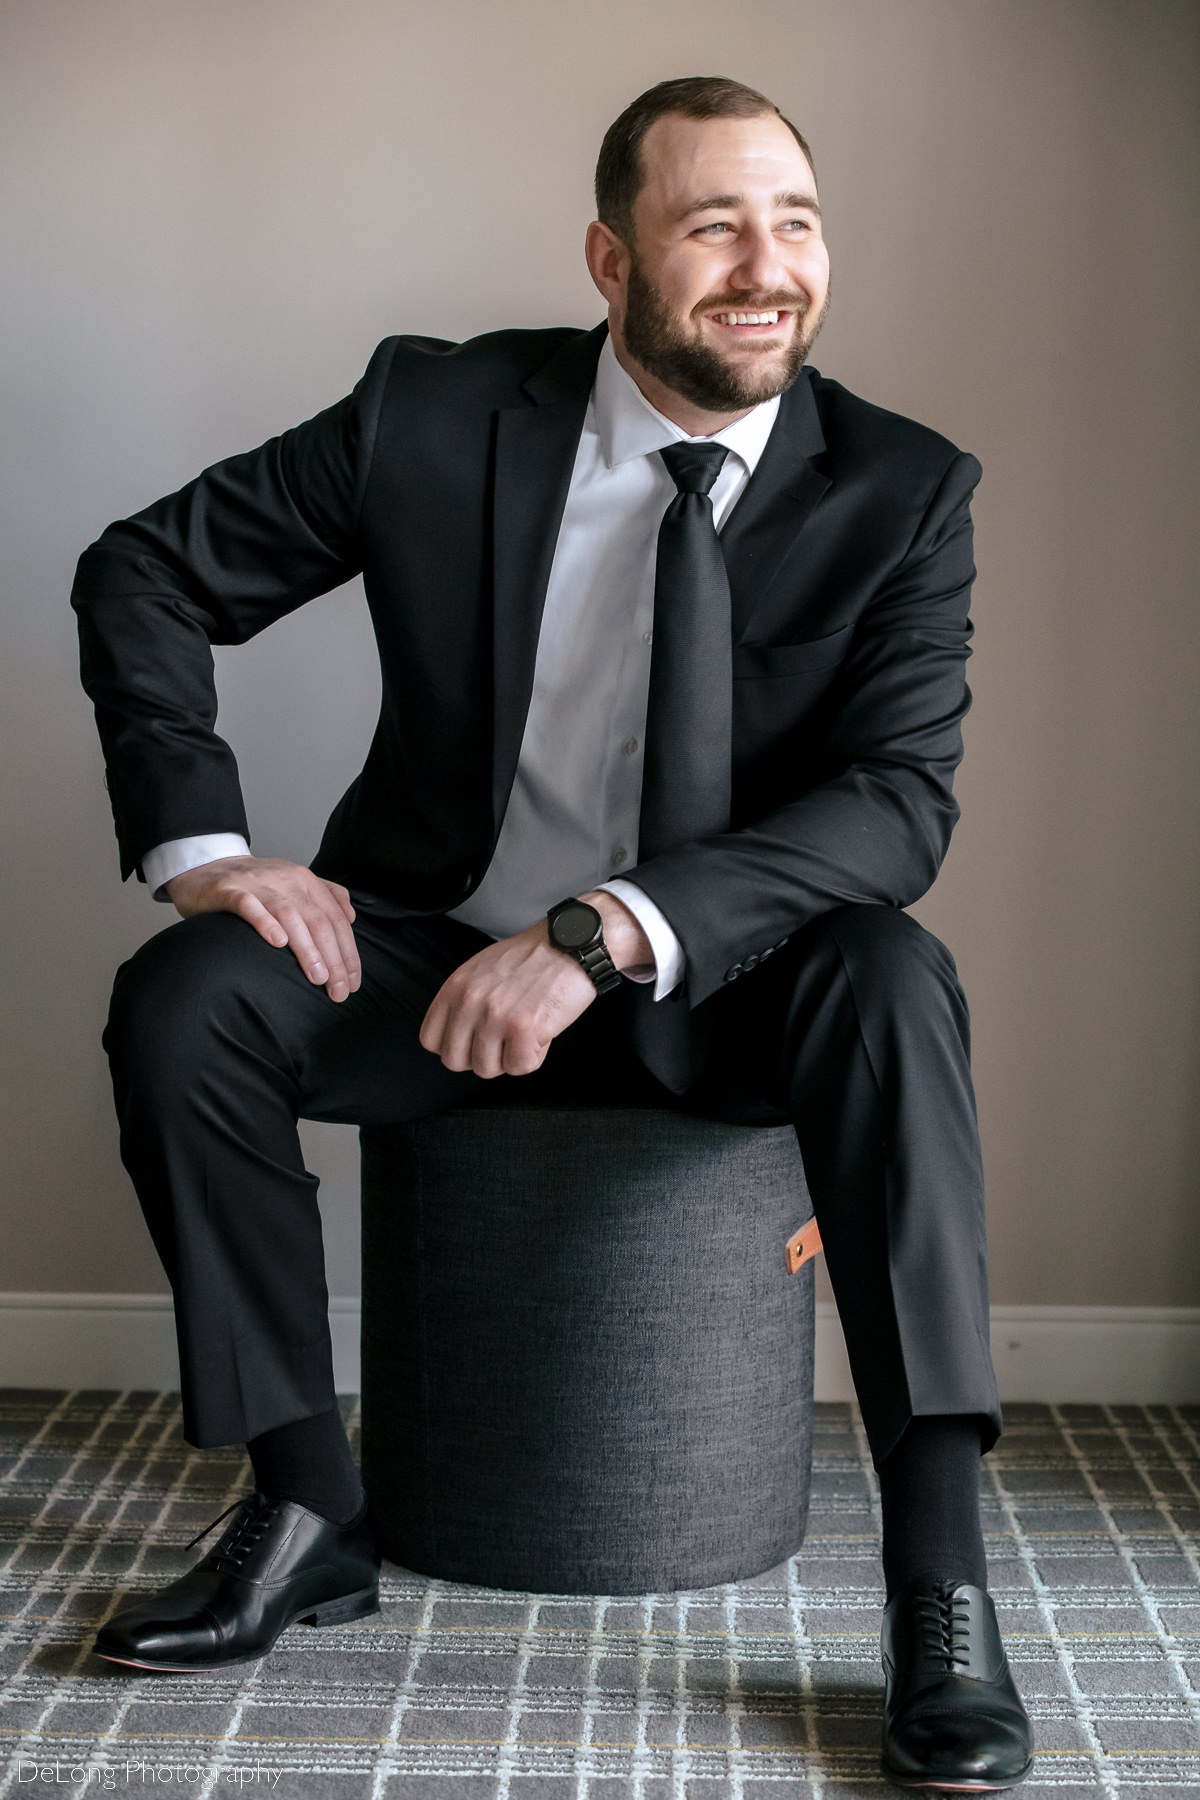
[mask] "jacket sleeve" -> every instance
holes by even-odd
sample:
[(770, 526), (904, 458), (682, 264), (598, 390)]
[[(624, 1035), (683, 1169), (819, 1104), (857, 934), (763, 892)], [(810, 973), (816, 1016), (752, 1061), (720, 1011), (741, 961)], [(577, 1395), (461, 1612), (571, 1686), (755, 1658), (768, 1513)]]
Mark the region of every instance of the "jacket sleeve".
[(136, 869), (144, 852), (168, 840), (209, 833), (249, 835), (234, 754), (214, 730), (217, 708), (211, 645), (240, 643), (317, 595), (341, 585), (361, 569), (356, 528), (395, 339), (382, 343), (353, 394), (316, 417), (254, 450), (214, 465), (189, 485), (129, 519), (111, 525), (80, 559), (71, 598), (79, 622), (82, 683), (94, 703), (124, 877)]
[(673, 924), (687, 955), (687, 1000), (693, 1007), (790, 934), (827, 910), (848, 903), (905, 906), (926, 892), (941, 865), (959, 810), (952, 793), (953, 774), (962, 756), (961, 722), (971, 702), (964, 671), (972, 627), (966, 611), (974, 573), (969, 502), (981, 472), (974, 458), (959, 452), (936, 487), (909, 547), (861, 614), (835, 687), (823, 708), (824, 727), (805, 768), (796, 770), (796, 795), (742, 829), (679, 845), (637, 868), (631, 875)]

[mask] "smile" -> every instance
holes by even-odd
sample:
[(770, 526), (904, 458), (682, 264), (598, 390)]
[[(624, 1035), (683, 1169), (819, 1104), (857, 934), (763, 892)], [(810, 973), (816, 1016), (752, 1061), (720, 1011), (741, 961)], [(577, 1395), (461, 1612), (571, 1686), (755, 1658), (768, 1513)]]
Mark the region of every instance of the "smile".
[(762, 311), (736, 311), (713, 312), (706, 315), (710, 322), (723, 327), (752, 328), (768, 328), (775, 327), (791, 315), (776, 310)]

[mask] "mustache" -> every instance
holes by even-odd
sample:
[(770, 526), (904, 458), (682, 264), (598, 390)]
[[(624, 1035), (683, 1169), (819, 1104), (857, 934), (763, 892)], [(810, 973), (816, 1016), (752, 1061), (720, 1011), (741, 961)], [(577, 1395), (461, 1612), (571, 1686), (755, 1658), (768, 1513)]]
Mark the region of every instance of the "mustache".
[(700, 317), (713, 312), (736, 311), (786, 311), (802, 316), (809, 310), (809, 300), (804, 294), (796, 291), (779, 289), (764, 293), (753, 290), (736, 291), (731, 294), (706, 296), (692, 308), (692, 317)]

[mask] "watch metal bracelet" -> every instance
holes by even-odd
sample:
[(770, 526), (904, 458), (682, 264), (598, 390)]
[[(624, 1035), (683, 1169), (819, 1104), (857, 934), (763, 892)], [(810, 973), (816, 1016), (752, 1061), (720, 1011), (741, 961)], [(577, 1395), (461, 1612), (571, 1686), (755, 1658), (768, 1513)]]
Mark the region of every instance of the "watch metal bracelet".
[(578, 961), (593, 982), (599, 994), (603, 994), (621, 985), (621, 976), (616, 968), (606, 945), (601, 937), (600, 943), (579, 955)]

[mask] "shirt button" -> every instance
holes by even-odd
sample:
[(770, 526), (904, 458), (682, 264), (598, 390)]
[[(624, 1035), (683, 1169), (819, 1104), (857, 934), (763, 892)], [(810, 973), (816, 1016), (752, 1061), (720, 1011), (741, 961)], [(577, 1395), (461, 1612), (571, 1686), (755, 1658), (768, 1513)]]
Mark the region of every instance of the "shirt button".
[(653, 639), (653, 632), (649, 631), (643, 634), (643, 641), (647, 646), (652, 645)]
[(610, 862), (615, 866), (621, 866), (627, 859), (628, 853), (626, 849), (622, 847), (617, 847), (611, 854)]
[(638, 748), (638, 740), (631, 736), (624, 740), (622, 744), (622, 749), (625, 754), (632, 755)]

